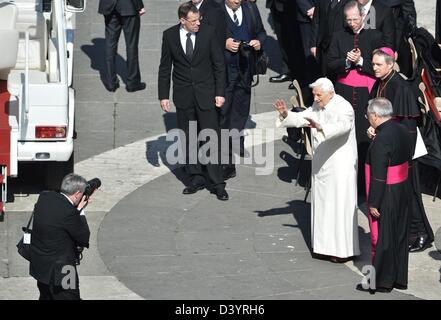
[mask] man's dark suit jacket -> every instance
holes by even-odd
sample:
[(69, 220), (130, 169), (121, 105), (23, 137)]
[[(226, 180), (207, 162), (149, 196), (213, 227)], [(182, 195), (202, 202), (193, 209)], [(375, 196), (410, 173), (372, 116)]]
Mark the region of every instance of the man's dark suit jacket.
[(114, 9), (122, 16), (131, 16), (139, 14), (139, 12), (144, 6), (142, 0), (100, 0), (99, 4), (98, 13), (104, 15), (110, 15)]
[(161, 58), (158, 75), (158, 92), (159, 100), (169, 99), (170, 83), (171, 71), (173, 66), (173, 101), (177, 109), (188, 109), (194, 107), (193, 98), (196, 98), (199, 108), (203, 110), (207, 110), (215, 108), (215, 96), (225, 96), (226, 74), (223, 52), (218, 43), (214, 29), (209, 25), (201, 24), (194, 46), (193, 56), (191, 62), (186, 56), (180, 40), (180, 23), (164, 31), (163, 36)]
[[(255, 3), (246, 3), (242, 2), (242, 11), (246, 21), (249, 34), (252, 41), (254, 39), (259, 40), (262, 48), (266, 39), (267, 35), (263, 25), (259, 11)], [(225, 53), (226, 64), (229, 64), (234, 53), (224, 49)], [(226, 39), (233, 38), (233, 31), (227, 25)], [(250, 10), (253, 10), (256, 24), (254, 25)], [(230, 19), (230, 17), (226, 10), (225, 6), (224, 8), (226, 19)], [(254, 60), (250, 62), (250, 67), (254, 68)], [(255, 73), (255, 69), (250, 69), (251, 74)], [(253, 55), (249, 56), (253, 58)], [(241, 40), (240, 38), (236, 40)]]
[[(390, 8), (386, 6), (378, 0), (373, 0), (370, 11), (372, 11), (372, 7), (376, 8), (375, 9), (375, 29), (381, 32), (383, 36), (383, 45), (389, 47), (395, 50), (397, 49), (395, 44), (396, 42), (395, 36), (396, 37), (395, 21), (394, 17)], [(367, 28), (368, 20), (366, 25), (365, 23), (365, 28)]]
[(296, 0), (296, 19), (298, 22), (302, 22), (306, 23), (311, 22), (310, 18), (306, 14), (308, 10), (315, 6), (315, 4), (316, 0)]
[(336, 6), (333, 10), (330, 10), (330, 0), (318, 0), (315, 9), (312, 25), (312, 32), (311, 36), (310, 47), (316, 47), (320, 49), (325, 51), (328, 49), (331, 42), (333, 33), (344, 29), (345, 24), (344, 19), (343, 7), (349, 0), (341, 0)]
[(201, 5), (199, 9), (201, 19), (201, 23), (204, 23), (212, 26), (215, 30), (221, 48), (225, 48), (226, 25), (225, 14), (223, 9), (222, 11), (222, 6), (218, 3), (213, 0), (204, 0)]
[[(267, 8), (271, 9), (272, 7), (276, 10), (280, 12), (283, 12), (284, 10), (284, 5), (286, 1), (287, 0), (266, 0), (266, 8)], [(293, 0), (288, 0), (291, 1)]]
[(76, 254), (75, 250), (77, 246), (88, 247), (90, 234), (89, 228), (86, 220), (84, 216), (80, 216), (79, 212), (69, 201), (63, 194), (52, 192), (43, 192), (40, 196), (34, 208), (34, 218), (31, 239), (30, 275), (38, 281), (48, 285), (53, 285), (60, 286), (63, 277), (67, 275), (62, 273), (63, 267), (67, 265), (75, 267)]
[(417, 16), (414, 1), (412, 0), (380, 0), (384, 5), (391, 8), (394, 16), (396, 28), (396, 32), (397, 46), (400, 43), (403, 33), (406, 29), (409, 20), (413, 20), (413, 21), (416, 26)]

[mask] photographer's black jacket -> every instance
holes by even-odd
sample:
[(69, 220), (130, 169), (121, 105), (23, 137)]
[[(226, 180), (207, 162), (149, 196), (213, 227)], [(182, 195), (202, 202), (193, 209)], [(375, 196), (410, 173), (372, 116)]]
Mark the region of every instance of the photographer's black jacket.
[(34, 208), (34, 218), (31, 241), (30, 275), (40, 282), (59, 286), (66, 273), (62, 273), (63, 267), (67, 265), (75, 266), (76, 254), (76, 246), (88, 247), (89, 243), (90, 231), (85, 216), (80, 216), (80, 212), (69, 201), (63, 194), (52, 192), (43, 192), (40, 196)]

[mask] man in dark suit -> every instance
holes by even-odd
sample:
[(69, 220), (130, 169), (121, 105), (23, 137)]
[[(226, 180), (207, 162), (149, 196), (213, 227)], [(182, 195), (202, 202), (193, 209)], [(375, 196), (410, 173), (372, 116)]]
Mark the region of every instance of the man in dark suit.
[(226, 23), (224, 10), (222, 10), (222, 6), (214, 0), (192, 0), (192, 3), (198, 8), (200, 15), (202, 24), (208, 24), (214, 28), (221, 48), (224, 48), (225, 43), (225, 39)]
[(391, 48), (397, 51), (396, 44), (396, 33), (395, 20), (393, 15), (391, 9), (380, 2), (382, 0), (357, 0), (359, 4), (363, 7), (364, 21), (364, 29), (374, 29), (380, 31), (382, 34), (382, 38), (383, 46)]
[[(309, 44), (310, 44), (312, 33), (312, 21), (315, 9), (316, 0), (296, 0), (294, 4), (295, 17), (296, 17), (293, 29), (293, 47), (294, 61), (296, 61), (295, 68), (293, 71), (295, 77), (298, 81), (301, 87), (305, 88), (304, 92), (309, 99), (308, 104), (312, 102), (312, 96), (308, 85), (313, 82), (318, 78), (319, 74), (317, 63), (311, 53)], [(294, 89), (294, 85), (291, 83), (288, 89)]]
[(278, 83), (288, 81), (292, 81), (294, 75), (292, 69), (293, 63), (291, 55), (291, 33), (292, 31), (290, 27), (291, 25), (292, 16), (290, 16), (291, 12), (288, 5), (287, 0), (266, 0), (266, 8), (270, 9), (273, 27), (276, 34), (282, 58), (280, 75), (270, 77), (269, 81), (271, 82)]
[(417, 27), (417, 21), (415, 5), (413, 0), (381, 0), (383, 4), (391, 8), (394, 17), (396, 29), (395, 48), (398, 53), (398, 57), (397, 62), (400, 68), (400, 72), (409, 78), (413, 75), (412, 60), (411, 49), (408, 41), (407, 32), (409, 28), (409, 25)]
[(127, 60), (127, 76), (126, 91), (133, 92), (146, 89), (146, 84), (141, 82), (140, 69), (139, 71), (138, 49), (140, 26), (140, 16), (145, 13), (144, 6), (142, 0), (100, 0), (99, 5), (98, 13), (104, 15), (105, 19), (105, 46), (107, 79), (104, 79), (104, 84), (107, 90), (113, 92), (119, 88), (119, 84), (116, 73), (115, 66), (115, 62), (121, 30), (123, 30), (126, 44)]
[(77, 247), (89, 247), (90, 232), (82, 209), (87, 205), (88, 201), (83, 195), (87, 183), (85, 179), (75, 174), (69, 174), (62, 181), (60, 193), (54, 192), (43, 192), (35, 205), (31, 244), (30, 269), (30, 275), (36, 279), (38, 288), (40, 292), (40, 300), (80, 300), (79, 281), (76, 266), (79, 262)]
[[(169, 98), (171, 70), (173, 66), (173, 101), (176, 107), (178, 127), (184, 132), (185, 136), (186, 171), (192, 182), (183, 190), (183, 194), (192, 194), (203, 189), (206, 185), (203, 169), (198, 156), (197, 163), (190, 163), (189, 155), (196, 151), (188, 147), (192, 145), (197, 147), (198, 141), (188, 141), (192, 138), (189, 134), (191, 126), (196, 123), (199, 130), (209, 129), (219, 137), (219, 122), (216, 107), (221, 108), (225, 101), (225, 86), (226, 80), (224, 56), (216, 37), (215, 30), (208, 24), (201, 25), (199, 10), (190, 2), (186, 2), (180, 5), (178, 12), (180, 23), (164, 31), (163, 36), (161, 59), (158, 76), (158, 92), (161, 108), (166, 112), (170, 111), (170, 102)], [(226, 192), (219, 161), (208, 161), (206, 168), (208, 181), (212, 193), (216, 193), (218, 200), (228, 200), (228, 193)]]
[(332, 38), (332, 36), (335, 32), (345, 29), (343, 9), (348, 0), (318, 0), (316, 4), (314, 12), (310, 42), (311, 53), (316, 59), (320, 67), (322, 76), (330, 77), (327, 69), (327, 55)]
[[(254, 52), (260, 50), (266, 38), (266, 33), (257, 6), (251, 2), (244, 3), (240, 0), (225, 0), (225, 4), (224, 8), (226, 17), (227, 29), (225, 47), (225, 57), (227, 65), (227, 78), (226, 99), (225, 104), (221, 110), (221, 118), (220, 123), (222, 129), (232, 130), (236, 129), (238, 131), (230, 131), (232, 140), (228, 153), (229, 162), (223, 168), (225, 179), (231, 178), (236, 175), (235, 167), (232, 160), (233, 150), (242, 155), (245, 153), (243, 136), (234, 134), (240, 132), (244, 129), (249, 115), (251, 98), (251, 87), (253, 76), (255, 73), (255, 56)], [(226, 159), (226, 147), (224, 151)]]

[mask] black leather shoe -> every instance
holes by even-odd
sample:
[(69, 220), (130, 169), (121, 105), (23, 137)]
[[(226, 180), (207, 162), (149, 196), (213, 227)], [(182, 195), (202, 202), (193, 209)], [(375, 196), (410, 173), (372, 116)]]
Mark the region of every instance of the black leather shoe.
[(225, 189), (221, 190), (216, 191), (216, 195), (218, 200), (225, 201), (229, 200), (229, 196)]
[(430, 243), (427, 235), (424, 235), (417, 237), (413, 244), (409, 246), (409, 252), (419, 252), (423, 251), (428, 248), (431, 247), (431, 243)]
[(106, 89), (110, 92), (114, 92), (120, 87), (119, 83), (116, 83), (113, 87), (109, 87), (105, 86)]
[(144, 90), (146, 87), (146, 83), (142, 82), (137, 85), (138, 86), (132, 87), (126, 87), (126, 90), (129, 92), (134, 92)]
[(269, 82), (276, 83), (280, 83), (288, 81), (292, 81), (292, 79), (289, 75), (285, 74), (279, 74), (281, 75), (271, 77), (269, 78)]
[(357, 284), (356, 288), (355, 289), (359, 291), (365, 292), (369, 292), (371, 294), (375, 294), (375, 291), (377, 290), (369, 288), (367, 289), (363, 288), (362, 284)]
[(183, 190), (183, 194), (193, 194), (205, 188), (206, 187), (202, 184), (197, 184), (195, 185), (191, 185), (187, 187)]
[(228, 180), (228, 179), (236, 177), (236, 171), (234, 167), (225, 167), (227, 168), (223, 168), (223, 175), (224, 181)]

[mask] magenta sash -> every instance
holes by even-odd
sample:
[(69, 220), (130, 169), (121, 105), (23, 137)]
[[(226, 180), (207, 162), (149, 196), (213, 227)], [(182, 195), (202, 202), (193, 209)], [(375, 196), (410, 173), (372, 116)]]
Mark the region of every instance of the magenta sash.
[[(389, 185), (397, 184), (406, 181), (408, 177), (409, 164), (406, 162), (400, 165), (392, 166), (388, 167), (387, 172), (386, 184)], [(378, 219), (373, 217), (369, 212), (368, 217), (371, 234), (371, 253), (372, 263), (374, 263), (376, 248), (378, 241)], [(366, 194), (368, 200), (370, 186), (370, 164), (365, 164)], [(368, 202), (368, 208), (370, 213), (370, 207)]]
[(367, 87), (369, 92), (370, 93), (375, 82), (376, 82), (376, 78), (367, 75), (363, 75), (358, 72), (357, 70), (353, 69), (354, 70), (350, 70), (345, 76), (339, 75), (337, 78), (337, 82), (350, 86), (355, 87)]

